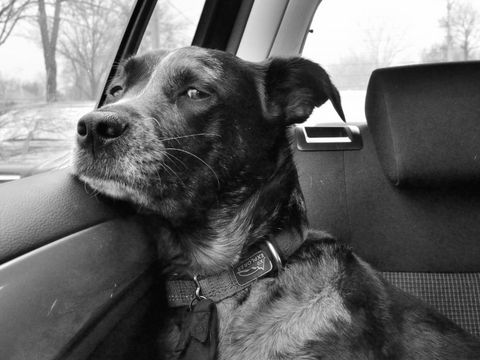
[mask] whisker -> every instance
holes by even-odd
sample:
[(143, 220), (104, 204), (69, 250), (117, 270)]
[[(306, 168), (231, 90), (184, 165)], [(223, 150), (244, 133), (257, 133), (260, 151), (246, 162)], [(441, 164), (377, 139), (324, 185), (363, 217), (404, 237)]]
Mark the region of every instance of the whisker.
[[(97, 201), (98, 203), (98, 199), (97, 196), (100, 192), (96, 189), (90, 186), (91, 187), (88, 187), (86, 182), (84, 182), (84, 189), (87, 194), (92, 198), (95, 198)], [(91, 191), (88, 190), (91, 189)]]
[[(191, 134), (187, 135), (175, 136), (163, 138), (159, 139), (162, 141), (179, 140), (179, 139), (192, 137), (203, 136), (221, 137), (221, 135), (220, 134), (208, 133), (198, 133), (196, 134)], [(149, 118), (145, 118), (145, 120), (152, 120), (157, 124), (159, 128), (162, 128), (160, 123), (156, 118), (152, 117), (147, 117)]]
[(53, 168), (53, 170), (56, 170), (67, 169), (71, 167), (71, 161), (70, 163), (71, 157), (71, 152), (68, 152), (59, 157), (58, 160), (59, 161), (58, 165)]
[(145, 120), (153, 120), (157, 124), (160, 129), (161, 127), (160, 123), (156, 118), (152, 117), (148, 117), (150, 118), (145, 118)]
[[(166, 152), (164, 152), (165, 155), (171, 159), (175, 160), (179, 162), (187, 169), (188, 169), (188, 168), (184, 162), (177, 157), (173, 155)], [(173, 160), (172, 163), (175, 163)]]
[(194, 154), (190, 152), (183, 149), (171, 148), (166, 148), (163, 150), (174, 150), (182, 152), (192, 156), (203, 163), (205, 165), (206, 165), (215, 176), (217, 180), (217, 184), (219, 190), (220, 188), (220, 183), (219, 179), (217, 175), (211, 166), (202, 159)]
[(186, 188), (186, 184), (184, 183), (182, 179), (172, 168), (167, 165), (163, 163), (161, 165), (167, 172), (172, 174), (176, 176), (183, 185), (185, 189)]
[(167, 138), (162, 138), (161, 141), (165, 141), (176, 140), (184, 138), (200, 136), (215, 136), (220, 137), (222, 136), (218, 134), (208, 133), (196, 133), (198, 134), (194, 134), (179, 136)]

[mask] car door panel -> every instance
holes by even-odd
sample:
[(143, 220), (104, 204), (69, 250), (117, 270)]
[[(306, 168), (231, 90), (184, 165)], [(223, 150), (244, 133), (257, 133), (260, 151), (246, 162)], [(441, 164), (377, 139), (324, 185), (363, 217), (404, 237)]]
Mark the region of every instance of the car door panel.
[(0, 264), (54, 241), (107, 220), (114, 219), (118, 212), (114, 208), (100, 201), (77, 180), (70, 175), (66, 169), (47, 173), (4, 184), (0, 188), (0, 227), (1, 231), (0, 244)]
[(0, 321), (3, 329), (7, 329), (0, 338), (0, 359), (33, 358), (40, 359), (65, 358), (81, 358), (88, 355), (103, 338), (145, 293), (150, 288), (153, 277), (150, 270), (156, 259), (156, 248), (142, 230), (135, 217), (95, 198), (92, 194), (87, 194), (83, 185), (71, 177), (66, 170), (32, 177), (3, 185), (0, 189), (0, 195), (2, 199), (1, 224), (2, 229), (0, 255), (3, 263), (0, 267)]

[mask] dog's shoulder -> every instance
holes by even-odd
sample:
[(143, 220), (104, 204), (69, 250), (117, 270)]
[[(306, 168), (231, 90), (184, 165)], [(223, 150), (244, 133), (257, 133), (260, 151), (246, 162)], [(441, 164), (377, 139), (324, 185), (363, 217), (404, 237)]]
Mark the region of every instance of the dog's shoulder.
[[(221, 344), (221, 359), (260, 358), (297, 358), (301, 354), (306, 358), (322, 356), (329, 358), (341, 357), (349, 353), (348, 347), (337, 347), (339, 341), (348, 342), (353, 339), (345, 337), (355, 320), (345, 301), (345, 292), (355, 292), (345, 283), (350, 280), (345, 278), (346, 268), (362, 266), (348, 247), (337, 242), (330, 236), (324, 233), (312, 232), (300, 248), (296, 251), (276, 278), (267, 278), (253, 285), (247, 300), (243, 302), (225, 330)], [(320, 349), (316, 346), (321, 341)]]
[[(301, 247), (296, 251), (276, 278), (267, 278), (253, 285), (247, 299), (230, 315), (221, 340), (221, 359), (261, 358), (282, 359), (294, 358), (351, 359), (404, 359), (408, 358), (429, 359), (477, 359), (478, 349), (477, 341), (420, 301), (388, 284), (381, 275), (361, 259), (347, 246), (338, 242), (326, 233), (311, 232)], [(455, 344), (461, 343), (466, 347), (459, 349)], [(443, 329), (438, 328), (440, 318)]]
[[(351, 248), (346, 245), (339, 242), (332, 236), (326, 232), (320, 231), (314, 231), (310, 230), (304, 242), (296, 252), (292, 255), (287, 264), (297, 263), (301, 263), (307, 266), (326, 266), (325, 261), (337, 260), (348, 263), (355, 261), (355, 258)], [(317, 263), (321, 260), (321, 264)]]

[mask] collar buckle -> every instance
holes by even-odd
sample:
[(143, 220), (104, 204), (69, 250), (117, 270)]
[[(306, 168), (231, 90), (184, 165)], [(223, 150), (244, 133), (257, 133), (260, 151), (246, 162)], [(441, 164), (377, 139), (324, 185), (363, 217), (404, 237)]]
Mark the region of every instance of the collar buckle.
[(206, 297), (202, 295), (201, 285), (200, 284), (198, 279), (198, 275), (194, 275), (193, 279), (196, 287), (195, 294), (195, 299), (199, 301), (203, 299), (206, 299)]
[(265, 240), (266, 247), (267, 247), (275, 264), (274, 263), (276, 270), (277, 273), (281, 270), (283, 269), (283, 264), (282, 259), (279, 253), (276, 248), (271, 241), (267, 240)]
[(190, 303), (189, 310), (192, 310), (194, 302), (196, 301), (198, 302), (202, 300), (206, 300), (207, 299), (206, 297), (202, 295), (201, 285), (198, 279), (198, 275), (194, 275), (193, 279), (196, 287), (195, 294), (196, 295), (192, 296), (192, 299)]

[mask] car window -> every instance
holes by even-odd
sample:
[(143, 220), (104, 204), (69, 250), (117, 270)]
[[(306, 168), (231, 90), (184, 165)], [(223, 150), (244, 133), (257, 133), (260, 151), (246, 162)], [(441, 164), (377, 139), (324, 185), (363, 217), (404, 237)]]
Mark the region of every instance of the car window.
[(159, 49), (174, 49), (180, 47), (187, 46), (191, 44), (204, 6), (205, 0), (177, 0), (173, 1), (165, 0), (159, 0), (156, 6), (138, 51), (139, 54), (152, 50)]
[[(467, 0), (406, 0), (402, 1), (388, 0), (324, 0), (319, 6), (311, 26), (303, 51), (303, 55), (321, 64), (330, 75), (340, 91), (347, 121), (352, 122), (365, 122), (364, 107), (366, 89), (371, 72), (376, 68), (432, 62), (475, 60), (480, 59), (480, 2)], [(314, 113), (311, 122), (323, 121), (339, 120), (329, 104)]]
[[(135, 1), (131, 0), (9, 0), (0, 2), (0, 182), (11, 180), (63, 166), (69, 162), (68, 154), (73, 144), (78, 119), (84, 114), (92, 110), (101, 92)], [(159, 0), (138, 51), (143, 52), (156, 48), (172, 48), (190, 44), (205, 1), (195, 0)]]

